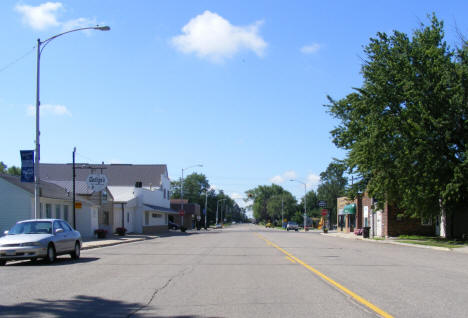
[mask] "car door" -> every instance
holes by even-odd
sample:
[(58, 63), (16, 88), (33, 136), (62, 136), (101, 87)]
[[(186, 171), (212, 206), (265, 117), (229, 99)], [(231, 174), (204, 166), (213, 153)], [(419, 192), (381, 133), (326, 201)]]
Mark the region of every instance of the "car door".
[(75, 236), (72, 229), (67, 223), (63, 221), (59, 221), (61, 225), (64, 230), (64, 237), (65, 243), (64, 245), (65, 251), (72, 251), (74, 250)]
[[(56, 253), (62, 253), (67, 250), (66, 249), (66, 236), (65, 229), (64, 229), (59, 221), (54, 221), (53, 224), (53, 228), (54, 238), (53, 240), (55, 245)], [(60, 228), (62, 232), (57, 232)]]

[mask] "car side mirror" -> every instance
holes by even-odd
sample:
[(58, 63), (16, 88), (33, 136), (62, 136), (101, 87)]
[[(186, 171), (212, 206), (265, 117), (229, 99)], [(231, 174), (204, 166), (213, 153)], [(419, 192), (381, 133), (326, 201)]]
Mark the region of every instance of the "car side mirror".
[(4, 235), (8, 235), (9, 231), (7, 229), (5, 232), (4, 230)]
[(59, 228), (55, 230), (55, 233), (58, 234), (63, 232), (65, 231), (61, 228)]

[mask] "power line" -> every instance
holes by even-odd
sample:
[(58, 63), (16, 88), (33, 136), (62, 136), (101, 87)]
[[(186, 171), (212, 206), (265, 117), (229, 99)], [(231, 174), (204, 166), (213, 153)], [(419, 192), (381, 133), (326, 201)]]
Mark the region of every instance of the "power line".
[(19, 57), (14, 60), (6, 65), (4, 67), (0, 68), (0, 73), (4, 71), (20, 61), (32, 53), (36, 48), (36, 46), (34, 46), (34, 47), (26, 52), (26, 53)]

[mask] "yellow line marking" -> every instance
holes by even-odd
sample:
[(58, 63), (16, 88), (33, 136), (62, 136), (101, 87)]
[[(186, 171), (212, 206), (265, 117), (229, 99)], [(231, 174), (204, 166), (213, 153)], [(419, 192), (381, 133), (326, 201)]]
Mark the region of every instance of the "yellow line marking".
[(263, 240), (269, 245), (274, 247), (283, 253), (292, 260), (293, 260), (309, 270), (329, 283), (342, 291), (350, 296), (358, 302), (362, 304), (372, 310), (378, 314), (382, 317), (387, 318), (393, 318), (393, 316), (376, 306), (371, 303), (355, 293), (343, 286), (306, 263), (299, 259), (282, 248), (274, 243), (268, 240), (261, 235), (257, 234), (258, 237)]
[(286, 256), (284, 257), (293, 263), (296, 263), (296, 261), (288, 256)]

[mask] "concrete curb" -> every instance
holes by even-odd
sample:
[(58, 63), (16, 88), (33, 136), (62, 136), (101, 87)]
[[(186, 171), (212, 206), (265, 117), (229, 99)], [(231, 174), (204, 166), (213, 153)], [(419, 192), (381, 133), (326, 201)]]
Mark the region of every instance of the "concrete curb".
[(90, 242), (83, 242), (81, 250), (86, 250), (104, 247), (108, 247), (118, 245), (128, 243), (132, 243), (147, 240), (151, 240), (156, 238), (158, 237), (146, 237), (144, 238), (138, 238), (120, 241), (107, 242), (103, 242), (100, 244), (94, 245), (90, 245), (86, 246), (85, 244)]
[(378, 240), (368, 239), (349, 237), (349, 238), (341, 236), (334, 235), (322, 233), (319, 233), (322, 235), (331, 237), (335, 237), (345, 239), (359, 240), (362, 241), (376, 243), (385, 244), (389, 244), (405, 246), (412, 247), (430, 249), (444, 251), (456, 252), (455, 249), (448, 248), (444, 247), (431, 246), (416, 244), (404, 243), (387, 240)]

